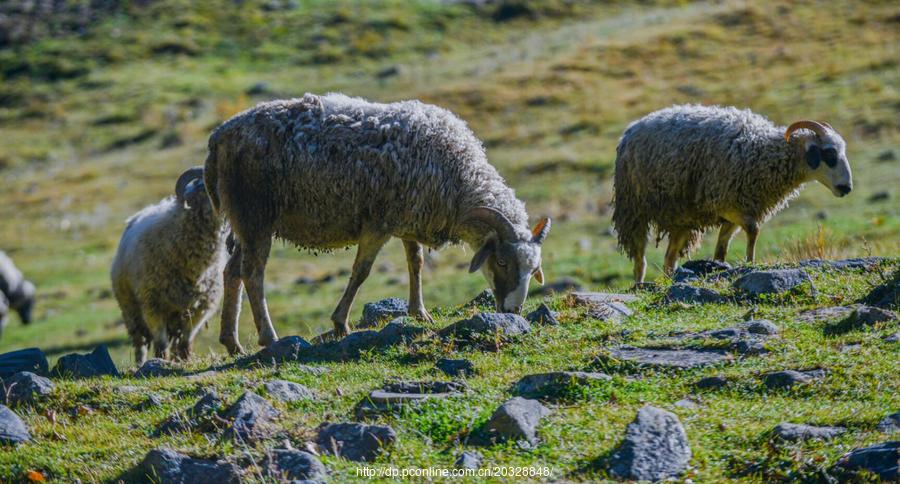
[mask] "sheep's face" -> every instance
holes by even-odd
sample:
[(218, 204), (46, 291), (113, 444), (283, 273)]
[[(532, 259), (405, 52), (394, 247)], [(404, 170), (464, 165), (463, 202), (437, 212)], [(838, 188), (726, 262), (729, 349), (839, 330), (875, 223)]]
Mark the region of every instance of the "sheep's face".
[(841, 136), (835, 130), (829, 129), (824, 133), (817, 135), (812, 135), (804, 139), (805, 160), (811, 171), (811, 178), (819, 182), (830, 189), (835, 196), (842, 197), (848, 194), (852, 189), (852, 172), (845, 151), (846, 145)]
[(202, 178), (198, 178), (189, 182), (185, 187), (183, 197), (183, 203), (185, 207), (191, 210), (211, 210), (211, 204), (207, 195), (204, 182)]
[(470, 273), (480, 268), (493, 291), (497, 310), (501, 312), (519, 313), (526, 298), (531, 278), (534, 277), (539, 283), (543, 283), (543, 274), (541, 266), (541, 245), (549, 229), (550, 223), (549, 219), (544, 219), (535, 226), (531, 240), (502, 241), (495, 238), (489, 239), (475, 255), (470, 266)]

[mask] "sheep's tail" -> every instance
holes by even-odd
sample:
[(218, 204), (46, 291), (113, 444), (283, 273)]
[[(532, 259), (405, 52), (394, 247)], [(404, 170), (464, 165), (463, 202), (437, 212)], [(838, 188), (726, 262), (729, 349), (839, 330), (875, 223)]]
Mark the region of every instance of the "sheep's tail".
[(214, 211), (220, 213), (221, 202), (218, 190), (218, 167), (217, 144), (215, 133), (209, 139), (208, 150), (209, 152), (205, 163), (204, 174), (204, 181), (209, 198)]
[(613, 207), (612, 221), (617, 234), (618, 248), (632, 259), (643, 254), (647, 243), (647, 238), (649, 231), (649, 221), (644, 215), (641, 203), (634, 190), (628, 177), (629, 163), (629, 157), (625, 152), (625, 136), (617, 148), (617, 157), (615, 165)]

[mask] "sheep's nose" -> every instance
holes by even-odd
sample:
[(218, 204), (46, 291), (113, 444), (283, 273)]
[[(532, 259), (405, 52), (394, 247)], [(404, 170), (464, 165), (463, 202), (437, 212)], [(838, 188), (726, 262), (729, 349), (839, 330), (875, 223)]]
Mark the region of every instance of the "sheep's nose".
[(847, 194), (851, 192), (852, 188), (850, 185), (845, 184), (841, 184), (836, 186), (836, 189), (840, 192), (842, 196)]

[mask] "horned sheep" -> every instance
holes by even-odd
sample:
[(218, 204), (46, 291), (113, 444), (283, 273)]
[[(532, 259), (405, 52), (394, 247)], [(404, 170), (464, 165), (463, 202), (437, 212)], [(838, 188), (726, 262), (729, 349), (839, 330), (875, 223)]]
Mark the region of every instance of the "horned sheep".
[(29, 324), (32, 320), (32, 313), (35, 301), (35, 287), (33, 283), (27, 280), (13, 262), (4, 252), (0, 250), (0, 335), (5, 327), (7, 311), (11, 309), (17, 312), (23, 324)]
[(423, 246), (440, 247), (448, 243), (464, 242), (476, 250), (469, 271), (481, 270), (493, 288), (499, 311), (520, 312), (531, 276), (541, 281), (541, 245), (551, 225), (545, 218), (529, 231), (526, 208), (487, 159), (481, 143), (461, 120), (445, 109), (415, 101), (381, 104), (337, 94), (318, 95), (306, 94), (302, 98), (263, 103), (228, 120), (211, 135), (206, 166), (206, 186), (215, 209), (223, 212), (231, 224), (238, 243), (226, 268), (221, 341), (232, 353), (242, 351), (236, 335), (242, 283), (246, 286), (261, 346), (276, 340), (263, 294), (264, 271), (273, 235), (302, 247), (318, 250), (359, 245), (348, 285), (332, 317), (335, 337), (349, 333), (348, 314), (358, 289), (365, 280), (381, 247), (393, 236), (403, 240), (410, 277), (409, 313), (421, 319), (431, 320), (422, 300), (421, 281)]
[(136, 363), (141, 364), (146, 359), (148, 347), (152, 341), (156, 357), (167, 358), (173, 345), (177, 357), (184, 359), (190, 357), (192, 342), (197, 332), (218, 308), (223, 292), (222, 273), (227, 257), (226, 247), (227, 227), (213, 211), (204, 186), (202, 167), (194, 167), (184, 172), (176, 182), (175, 195), (143, 209), (128, 220), (111, 268), (112, 287), (134, 346)]
[(761, 115), (731, 107), (683, 105), (659, 110), (634, 122), (627, 128), (619, 142), (615, 167), (613, 223), (618, 234), (618, 245), (634, 262), (635, 283), (643, 282), (646, 266), (644, 255), (650, 229), (656, 228), (658, 240), (668, 233), (669, 242), (664, 261), (664, 273), (672, 274), (677, 259), (697, 247), (704, 229), (720, 227), (715, 253), (715, 260), (724, 261), (730, 240), (739, 227), (747, 233), (747, 261), (753, 263), (756, 241), (761, 225), (787, 205), (804, 183), (815, 180), (829, 188), (835, 196), (842, 197), (852, 190), (851, 169), (845, 153), (845, 141), (830, 124), (813, 121), (798, 121), (786, 128), (777, 126)]

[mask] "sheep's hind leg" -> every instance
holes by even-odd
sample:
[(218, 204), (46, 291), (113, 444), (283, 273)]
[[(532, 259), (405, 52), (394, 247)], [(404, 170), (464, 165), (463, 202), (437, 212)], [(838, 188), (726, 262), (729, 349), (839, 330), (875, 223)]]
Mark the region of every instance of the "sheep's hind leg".
[(755, 257), (755, 247), (759, 231), (759, 225), (754, 221), (750, 221), (745, 224), (743, 228), (747, 235), (747, 242), (746, 259), (749, 264), (753, 264)]
[(375, 259), (380, 250), (387, 241), (390, 236), (378, 235), (363, 235), (358, 244), (358, 248), (351, 275), (342, 297), (331, 318), (334, 325), (334, 337), (339, 338), (346, 336), (350, 330), (348, 322), (348, 317), (351, 307), (359, 288), (368, 276)]
[(721, 226), (716, 245), (714, 260), (724, 262), (726, 257), (730, 242), (734, 234), (738, 227), (737, 225), (726, 220)]
[(166, 330), (163, 329), (154, 336), (153, 342), (154, 354), (155, 358), (169, 359), (169, 350), (171, 342)]
[(424, 265), (424, 251), (422, 245), (415, 241), (410, 241), (404, 240), (403, 243), (406, 254), (409, 274), (409, 314), (420, 320), (433, 323), (433, 319), (426, 309), (423, 302), (421, 272)]
[(674, 274), (674, 270), (677, 260), (690, 236), (690, 231), (670, 231), (668, 238), (669, 242), (665, 256), (664, 265), (664, 274), (670, 277)]
[(221, 316), (221, 323), (219, 340), (226, 348), (231, 355), (240, 354), (244, 351), (239, 341), (238, 330), (239, 317), (241, 308), (241, 296), (243, 289), (243, 285), (241, 277), (241, 247), (236, 244), (223, 272), (224, 284), (223, 304)]
[(632, 256), (634, 262), (633, 273), (635, 285), (643, 284), (646, 271), (646, 261), (645, 257), (646, 241), (634, 250), (633, 257)]
[(241, 276), (248, 293), (254, 320), (258, 333), (258, 345), (267, 346), (278, 340), (277, 335), (271, 322), (264, 291), (265, 268), (271, 247), (272, 240), (270, 235), (250, 241), (243, 241), (241, 248)]

